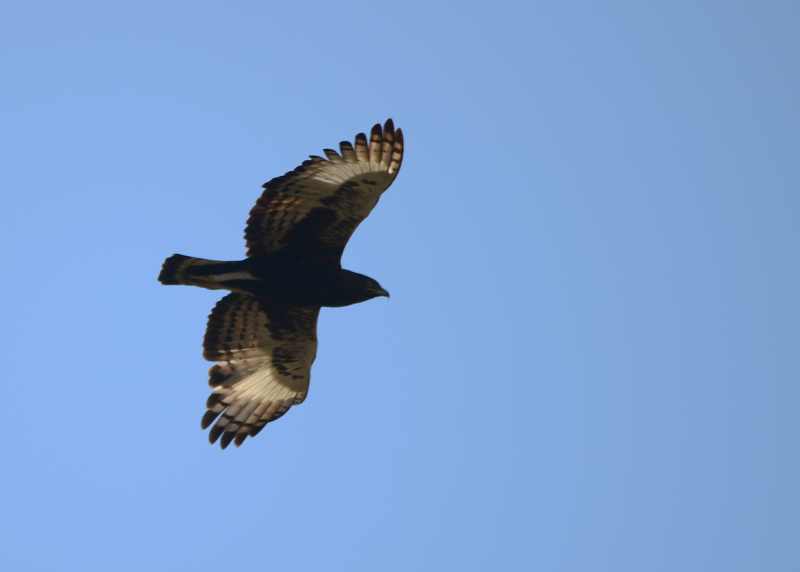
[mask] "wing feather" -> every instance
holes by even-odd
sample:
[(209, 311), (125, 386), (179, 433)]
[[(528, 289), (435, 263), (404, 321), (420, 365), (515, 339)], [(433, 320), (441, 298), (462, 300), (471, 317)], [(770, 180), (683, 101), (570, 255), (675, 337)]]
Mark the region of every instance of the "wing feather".
[(316, 354), (316, 323), (320, 308), (275, 306), (248, 294), (232, 293), (220, 300), (210, 314), (204, 342), (204, 355), (208, 360), (219, 362), (209, 369), (209, 384), (212, 389), (201, 424), (204, 429), (214, 424), (208, 437), (212, 444), (219, 439), (224, 450), (233, 440), (238, 447), (249, 436), (254, 436), (267, 423), (281, 416), (293, 405), (301, 403), (307, 394), (310, 376), (310, 369)]
[(357, 163), (357, 158), (354, 149), (353, 145), (348, 141), (340, 141), (340, 152), (345, 161), (351, 163)]
[(329, 161), (336, 162), (341, 162), (342, 160), (341, 156), (333, 149), (325, 148), (323, 152)]
[(298, 256), (320, 257), (338, 263), (348, 240), (358, 225), (373, 209), (382, 193), (390, 186), (399, 171), (403, 156), (403, 139), (401, 130), (396, 130), (390, 118), (383, 126), (376, 124), (371, 130), (369, 140), (363, 132), (356, 135), (354, 143), (341, 141), (338, 152), (332, 149), (323, 149), (325, 157), (313, 156), (294, 170), (264, 183), (264, 191), (250, 213), (245, 232), (248, 256), (263, 256), (285, 251)]

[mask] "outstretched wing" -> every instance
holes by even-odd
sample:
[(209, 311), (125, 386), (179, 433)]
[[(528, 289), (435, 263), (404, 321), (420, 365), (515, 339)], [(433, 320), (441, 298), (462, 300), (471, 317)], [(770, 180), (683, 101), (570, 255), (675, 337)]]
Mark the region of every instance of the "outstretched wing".
[(390, 118), (382, 128), (379, 123), (372, 127), (369, 143), (363, 132), (356, 135), (354, 145), (347, 141), (341, 142), (339, 153), (331, 149), (324, 149), (325, 157), (313, 156), (291, 172), (264, 183), (264, 191), (250, 213), (245, 232), (248, 256), (266, 255), (286, 251), (305, 257), (321, 258), (338, 264), (344, 247), (357, 226), (371, 211), (384, 191), (391, 185), (401, 166), (403, 155), (403, 131), (395, 129)]
[(220, 300), (210, 314), (204, 341), (204, 356), (207, 360), (220, 362), (209, 369), (209, 384), (213, 390), (207, 402), (207, 410), (202, 420), (203, 430), (216, 421), (208, 437), (212, 445), (220, 436), (223, 450), (233, 439), (238, 447), (249, 436), (255, 436), (267, 423), (280, 417), (293, 405), (301, 403), (307, 394), (311, 368), (317, 349), (316, 329), (319, 307), (275, 306), (247, 294), (232, 293)]

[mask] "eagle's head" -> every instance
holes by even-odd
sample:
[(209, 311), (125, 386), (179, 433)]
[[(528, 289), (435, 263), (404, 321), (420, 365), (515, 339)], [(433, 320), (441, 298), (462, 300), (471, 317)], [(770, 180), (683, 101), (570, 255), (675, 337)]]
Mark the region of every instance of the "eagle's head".
[(336, 292), (333, 293), (336, 299), (331, 306), (344, 306), (362, 302), (373, 298), (382, 296), (389, 297), (389, 292), (384, 289), (376, 280), (368, 276), (346, 270), (341, 270), (336, 281)]

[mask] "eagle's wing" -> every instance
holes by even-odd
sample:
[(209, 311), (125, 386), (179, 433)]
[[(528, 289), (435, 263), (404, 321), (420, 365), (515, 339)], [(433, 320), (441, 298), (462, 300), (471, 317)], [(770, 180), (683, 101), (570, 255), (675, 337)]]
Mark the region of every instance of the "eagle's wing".
[(311, 257), (339, 263), (343, 249), (357, 226), (371, 211), (381, 195), (392, 183), (400, 168), (403, 156), (403, 135), (400, 129), (395, 130), (391, 118), (382, 127), (378, 123), (372, 128), (369, 143), (363, 132), (356, 135), (354, 144), (344, 141), (340, 143), (340, 154), (331, 149), (324, 149), (325, 157), (313, 156), (291, 172), (264, 183), (264, 191), (250, 213), (245, 232), (248, 256), (268, 255), (284, 250), (303, 257)]
[(233, 439), (238, 447), (249, 436), (255, 436), (265, 424), (280, 417), (293, 405), (301, 403), (305, 398), (309, 385), (310, 370), (317, 348), (316, 329), (319, 307), (276, 306), (246, 294), (232, 293), (220, 300), (210, 314), (204, 341), (204, 358), (220, 362), (209, 369), (209, 384), (213, 391), (207, 402), (207, 410), (202, 420), (202, 428), (206, 428), (217, 420), (208, 437), (212, 444), (222, 435), (221, 444), (223, 450)]

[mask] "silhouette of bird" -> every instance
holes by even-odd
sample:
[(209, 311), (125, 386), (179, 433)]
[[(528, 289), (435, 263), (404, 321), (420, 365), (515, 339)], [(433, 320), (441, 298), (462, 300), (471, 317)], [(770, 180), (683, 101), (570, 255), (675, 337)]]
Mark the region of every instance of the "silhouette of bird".
[(231, 291), (217, 303), (210, 314), (204, 340), (204, 358), (217, 363), (209, 369), (209, 384), (212, 389), (201, 425), (204, 430), (213, 424), (208, 438), (213, 445), (219, 438), (223, 450), (232, 441), (238, 446), (306, 397), (317, 346), (316, 326), (320, 308), (346, 306), (389, 294), (375, 279), (341, 268), (341, 256), (350, 236), (376, 205), (382, 193), (393, 183), (403, 160), (403, 135), (390, 119), (373, 127), (368, 140), (364, 133), (357, 134), (353, 143), (341, 141), (339, 151), (324, 149), (324, 157), (313, 155), (292, 171), (268, 181), (247, 220), (245, 232), (247, 258), (236, 261), (219, 261), (174, 254), (164, 261), (158, 280), (165, 285), (189, 285)]

